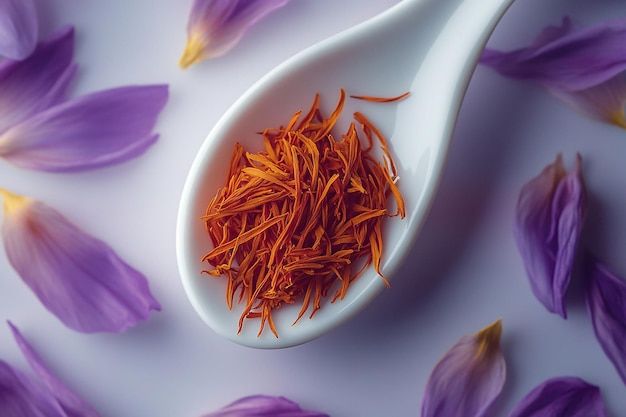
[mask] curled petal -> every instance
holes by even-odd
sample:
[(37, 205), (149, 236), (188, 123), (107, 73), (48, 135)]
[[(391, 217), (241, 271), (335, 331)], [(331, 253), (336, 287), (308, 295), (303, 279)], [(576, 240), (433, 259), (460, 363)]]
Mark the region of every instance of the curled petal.
[(48, 41), (40, 43), (32, 55), (23, 61), (5, 61), (0, 64), (0, 134), (12, 126), (39, 112), (65, 100), (68, 88), (76, 71), (76, 67), (73, 63), (74, 35), (73, 27), (62, 30)]
[(5, 217), (2, 232), (4, 244), (10, 263), (46, 307), (70, 328), (86, 333), (99, 332), (121, 332), (147, 319), (152, 310), (160, 310), (160, 305), (151, 294), (145, 277), (127, 264), (105, 243), (86, 234), (53, 209), (40, 202), (0, 189), (0, 193), (4, 198)]
[(497, 321), (474, 335), (464, 337), (446, 353), (433, 370), (428, 381), (422, 407), (422, 417), (479, 417), (486, 416), (491, 406), (502, 390), (506, 376), (506, 367), (504, 358), (500, 350), (500, 338), (502, 330), (501, 322)]
[(560, 27), (549, 27), (542, 32), (530, 46), (507, 52), (486, 49), (480, 61), (505, 75), (514, 78), (534, 80), (548, 87), (567, 90), (578, 90), (592, 87), (609, 79), (626, 70), (626, 20), (608, 22), (592, 27), (577, 30), (572, 24), (570, 19), (565, 17)]
[(596, 336), (604, 351), (615, 367), (626, 385), (626, 281), (615, 275), (603, 264), (588, 255), (585, 261), (585, 273), (588, 281), (587, 298), (587, 303)]
[(577, 31), (566, 17), (560, 27), (551, 27), (543, 31), (531, 46), (508, 52), (504, 52), (488, 49), (484, 52), (481, 62), (508, 77), (536, 81), (576, 108), (595, 118), (626, 128), (626, 118), (624, 114), (624, 108), (626, 104), (626, 80), (623, 75), (626, 70), (626, 20), (614, 21)]
[(250, 27), (271, 12), (287, 4), (289, 0), (194, 0), (187, 28), (187, 44), (179, 63), (182, 68), (186, 68), (193, 64), (208, 58), (212, 58), (220, 56), (236, 45)]
[(298, 404), (283, 397), (256, 395), (242, 398), (213, 413), (207, 414), (203, 417), (328, 417), (328, 415), (322, 413), (302, 410)]
[(88, 404), (72, 391), (50, 371), (38, 354), (15, 326), (9, 322), (9, 325), (15, 339), (22, 353), (35, 373), (39, 380), (54, 397), (59, 405), (68, 417), (99, 417), (99, 414)]
[(20, 60), (29, 56), (33, 51), (37, 42), (38, 32), (37, 12), (33, 0), (2, 0), (0, 3), (0, 55), (11, 59)]
[(143, 153), (159, 136), (151, 132), (168, 98), (168, 89), (165, 85), (122, 87), (90, 94), (60, 104), (41, 112), (4, 132), (0, 137), (0, 156), (21, 167), (52, 172), (68, 172), (92, 169), (117, 163), (133, 158)]
[(538, 176), (526, 184), (521, 190), (516, 210), (515, 238), (527, 272), (533, 293), (549, 311), (566, 317), (565, 297), (571, 278), (571, 274), (585, 216), (586, 196), (581, 170), (581, 157), (577, 157), (575, 169), (569, 173), (565, 171), (560, 154), (555, 161), (544, 169)]
[(600, 391), (596, 386), (589, 384), (582, 379), (571, 377), (549, 379), (531, 391), (515, 408), (509, 417), (606, 417), (607, 415)]
[(67, 417), (52, 395), (42, 386), (32, 379), (14, 369), (6, 363), (0, 360), (0, 409), (3, 417)]

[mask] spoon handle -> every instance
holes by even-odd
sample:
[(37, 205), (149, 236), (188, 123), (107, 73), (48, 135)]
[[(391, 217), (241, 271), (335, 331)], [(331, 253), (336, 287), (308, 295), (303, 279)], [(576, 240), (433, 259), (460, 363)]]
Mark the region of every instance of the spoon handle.
[[(445, 9), (449, 10), (460, 9), (466, 10), (465, 14), (469, 8), (477, 15), (491, 15), (496, 19), (495, 24), (499, 20), (504, 13), (514, 0), (403, 0), (391, 9), (397, 14), (404, 15), (411, 15), (415, 13), (422, 14), (426, 8), (433, 6), (439, 9)], [(470, 14), (467, 18), (471, 18)]]
[(455, 119), (471, 77), (486, 43), (497, 24), (514, 0), (404, 0), (389, 11), (387, 24), (396, 24), (405, 28), (410, 27), (414, 35), (411, 40), (416, 43), (424, 37), (428, 38), (428, 50), (421, 59), (418, 76), (411, 87), (411, 91), (432, 92), (436, 90), (436, 94), (431, 94), (428, 101), (418, 105), (424, 108), (413, 109), (414, 112), (438, 116), (438, 120), (429, 119), (427, 123), (431, 125), (430, 134), (435, 138), (450, 138), (454, 124), (445, 121)]

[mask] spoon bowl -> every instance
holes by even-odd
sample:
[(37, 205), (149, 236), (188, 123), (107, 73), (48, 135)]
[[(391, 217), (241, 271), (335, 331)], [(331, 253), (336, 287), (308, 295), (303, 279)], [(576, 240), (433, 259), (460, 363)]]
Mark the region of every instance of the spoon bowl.
[(241, 333), (237, 334), (239, 317), (244, 306), (239, 305), (228, 311), (225, 300), (226, 280), (209, 278), (199, 272), (204, 268), (201, 259), (212, 247), (201, 218), (211, 198), (225, 183), (234, 143), (238, 141), (248, 150), (261, 150), (261, 139), (255, 133), (265, 128), (285, 124), (295, 111), (307, 109), (315, 94), (321, 93), (323, 110), (332, 110), (340, 87), (354, 95), (391, 96), (410, 91), (412, 96), (402, 102), (385, 104), (348, 100), (343, 114), (347, 120), (355, 109), (364, 112), (389, 138), (391, 150), (398, 166), (399, 187), (405, 198), (407, 213), (405, 220), (387, 219), (383, 233), (384, 248), (382, 271), (393, 282), (395, 273), (412, 246), (432, 200), (439, 181), (459, 108), (479, 55), (495, 26), (513, 0), (405, 0), (379, 16), (304, 50), (277, 67), (252, 86), (221, 118), (205, 140), (192, 165), (182, 194), (177, 223), (177, 258), (183, 285), (192, 305), (204, 321), (217, 333), (243, 345), (259, 348), (281, 348), (297, 345), (316, 338), (356, 314), (384, 288), (383, 282), (371, 267), (351, 285), (345, 299), (331, 304), (327, 299), (313, 319), (304, 319), (292, 326), (300, 305), (284, 306), (272, 315), (281, 337), (275, 338), (268, 330), (258, 337), (255, 321), (246, 322)]

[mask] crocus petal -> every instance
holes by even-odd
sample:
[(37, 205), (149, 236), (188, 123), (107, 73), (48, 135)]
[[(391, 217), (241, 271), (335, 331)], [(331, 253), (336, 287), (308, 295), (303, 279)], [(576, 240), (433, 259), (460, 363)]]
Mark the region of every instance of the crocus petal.
[(606, 81), (586, 89), (574, 91), (560, 90), (552, 90), (552, 93), (575, 109), (595, 119), (621, 127), (626, 129), (626, 115), (623, 110), (626, 106), (626, 73), (622, 73)]
[(94, 93), (64, 102), (38, 114), (9, 129), (0, 136), (0, 156), (21, 167), (53, 172), (68, 172), (92, 169), (125, 161), (142, 154), (159, 136), (151, 132), (168, 98), (168, 87), (164, 85), (123, 87)]
[(536, 81), (577, 109), (595, 118), (626, 128), (626, 118), (624, 114), (624, 108), (626, 104), (626, 79), (623, 75), (626, 70), (626, 20), (610, 22), (580, 30), (575, 30), (569, 19), (565, 18), (561, 27), (551, 27), (543, 31), (531, 46), (508, 52), (504, 52), (488, 49), (484, 53), (481, 61), (503, 75), (514, 78)]
[(48, 41), (40, 43), (34, 53), (28, 58), (22, 61), (14, 61), (6, 60), (0, 64), (0, 134), (10, 127), (32, 116), (37, 113), (65, 100), (68, 87), (72, 80), (77, 67), (73, 64), (74, 32), (72, 28), (65, 28)]
[(596, 336), (604, 351), (615, 367), (626, 385), (626, 281), (615, 275), (604, 265), (595, 259), (591, 255), (587, 255), (585, 261), (585, 273), (588, 281), (587, 298), (587, 303)]
[(422, 417), (481, 417), (486, 415), (503, 388), (506, 376), (506, 367), (504, 358), (500, 350), (500, 338), (502, 330), (502, 322), (498, 321), (474, 335), (464, 337), (441, 359), (432, 372), (428, 381), (422, 407)]
[(287, 4), (289, 0), (194, 0), (187, 28), (187, 44), (179, 63), (182, 68), (186, 68), (193, 64), (208, 58), (212, 58), (220, 56), (236, 45), (250, 27), (271, 12)]
[(35, 381), (18, 371), (14, 369), (6, 363), (0, 360), (0, 409), (3, 417), (67, 417), (52, 395), (42, 386)]
[(50, 371), (38, 354), (15, 326), (9, 322), (9, 325), (15, 339), (22, 353), (37, 376), (39, 381), (43, 384), (54, 397), (68, 417), (99, 417), (99, 414), (88, 404), (72, 391)]
[(37, 42), (38, 32), (37, 15), (35, 5), (33, 0), (2, 0), (0, 3), (0, 55), (4, 56), (11, 59), (21, 60), (29, 56), (33, 51)]
[(86, 234), (53, 209), (40, 202), (0, 189), (0, 193), (4, 198), (5, 217), (2, 232), (4, 244), (10, 263), (46, 307), (70, 328), (83, 332), (121, 332), (148, 318), (151, 310), (160, 310), (160, 305), (151, 294), (145, 277), (127, 264), (105, 243)]
[(531, 391), (515, 408), (509, 417), (606, 417), (606, 412), (600, 391), (597, 387), (588, 383), (581, 379), (571, 377), (549, 379)]
[(533, 293), (548, 310), (566, 318), (565, 296), (571, 279), (571, 274), (585, 216), (586, 196), (581, 170), (581, 157), (577, 156), (576, 167), (572, 172), (566, 174), (560, 154), (554, 162), (547, 166), (540, 174), (525, 185), (520, 192), (516, 212), (515, 236), (529, 279)]
[(283, 397), (256, 395), (242, 398), (213, 413), (207, 414), (203, 417), (327, 417), (329, 415), (317, 412), (302, 410), (298, 404)]

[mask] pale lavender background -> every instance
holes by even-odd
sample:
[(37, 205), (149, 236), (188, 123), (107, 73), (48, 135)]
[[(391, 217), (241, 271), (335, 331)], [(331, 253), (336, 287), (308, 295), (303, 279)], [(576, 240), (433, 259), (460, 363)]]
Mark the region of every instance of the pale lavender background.
[[(23, 171), (0, 163), (0, 184), (47, 201), (89, 231), (107, 241), (148, 276), (165, 310), (146, 324), (122, 336), (106, 335), (86, 336), (69, 331), (47, 313), (0, 255), (0, 318), (11, 318), (41, 351), (58, 373), (99, 409), (104, 417), (194, 417), (243, 395), (258, 393), (281, 394), (337, 417), (418, 416), (422, 393), (428, 374), (440, 355), (465, 333), (473, 332), (497, 318), (504, 318), (504, 346), (510, 374), (496, 415), (504, 416), (521, 396), (548, 376), (577, 375), (601, 386), (613, 417), (626, 408), (625, 388), (595, 340), (578, 290), (573, 292), (568, 322), (547, 313), (532, 296), (512, 240), (511, 225), (518, 188), (562, 150), (570, 163), (576, 150), (582, 152), (591, 196), (588, 245), (626, 276), (626, 132), (578, 116), (538, 88), (504, 79), (482, 68), (477, 71), (464, 104), (441, 188), (427, 223), (409, 262), (392, 284), (367, 310), (341, 328), (307, 345), (282, 351), (259, 351), (241, 347), (215, 336), (198, 318), (185, 297), (178, 278), (174, 252), (175, 218), (180, 191), (189, 165), (207, 132), (228, 106), (255, 80), (296, 51), (373, 15), (394, 4), (394, 0), (296, 0), (257, 27), (230, 55), (182, 73), (175, 65), (183, 44), (189, 0), (39, 0), (45, 35), (64, 24), (76, 24), (81, 69), (76, 91), (81, 92), (130, 83), (170, 82), (172, 96), (159, 124), (162, 140), (141, 159), (117, 167), (84, 174), (54, 175)], [(507, 48), (525, 43), (540, 28), (568, 13), (585, 24), (626, 15), (623, 0), (519, 0), (501, 23), (491, 44)], [(24, 367), (6, 328), (0, 328), (0, 357)]]

